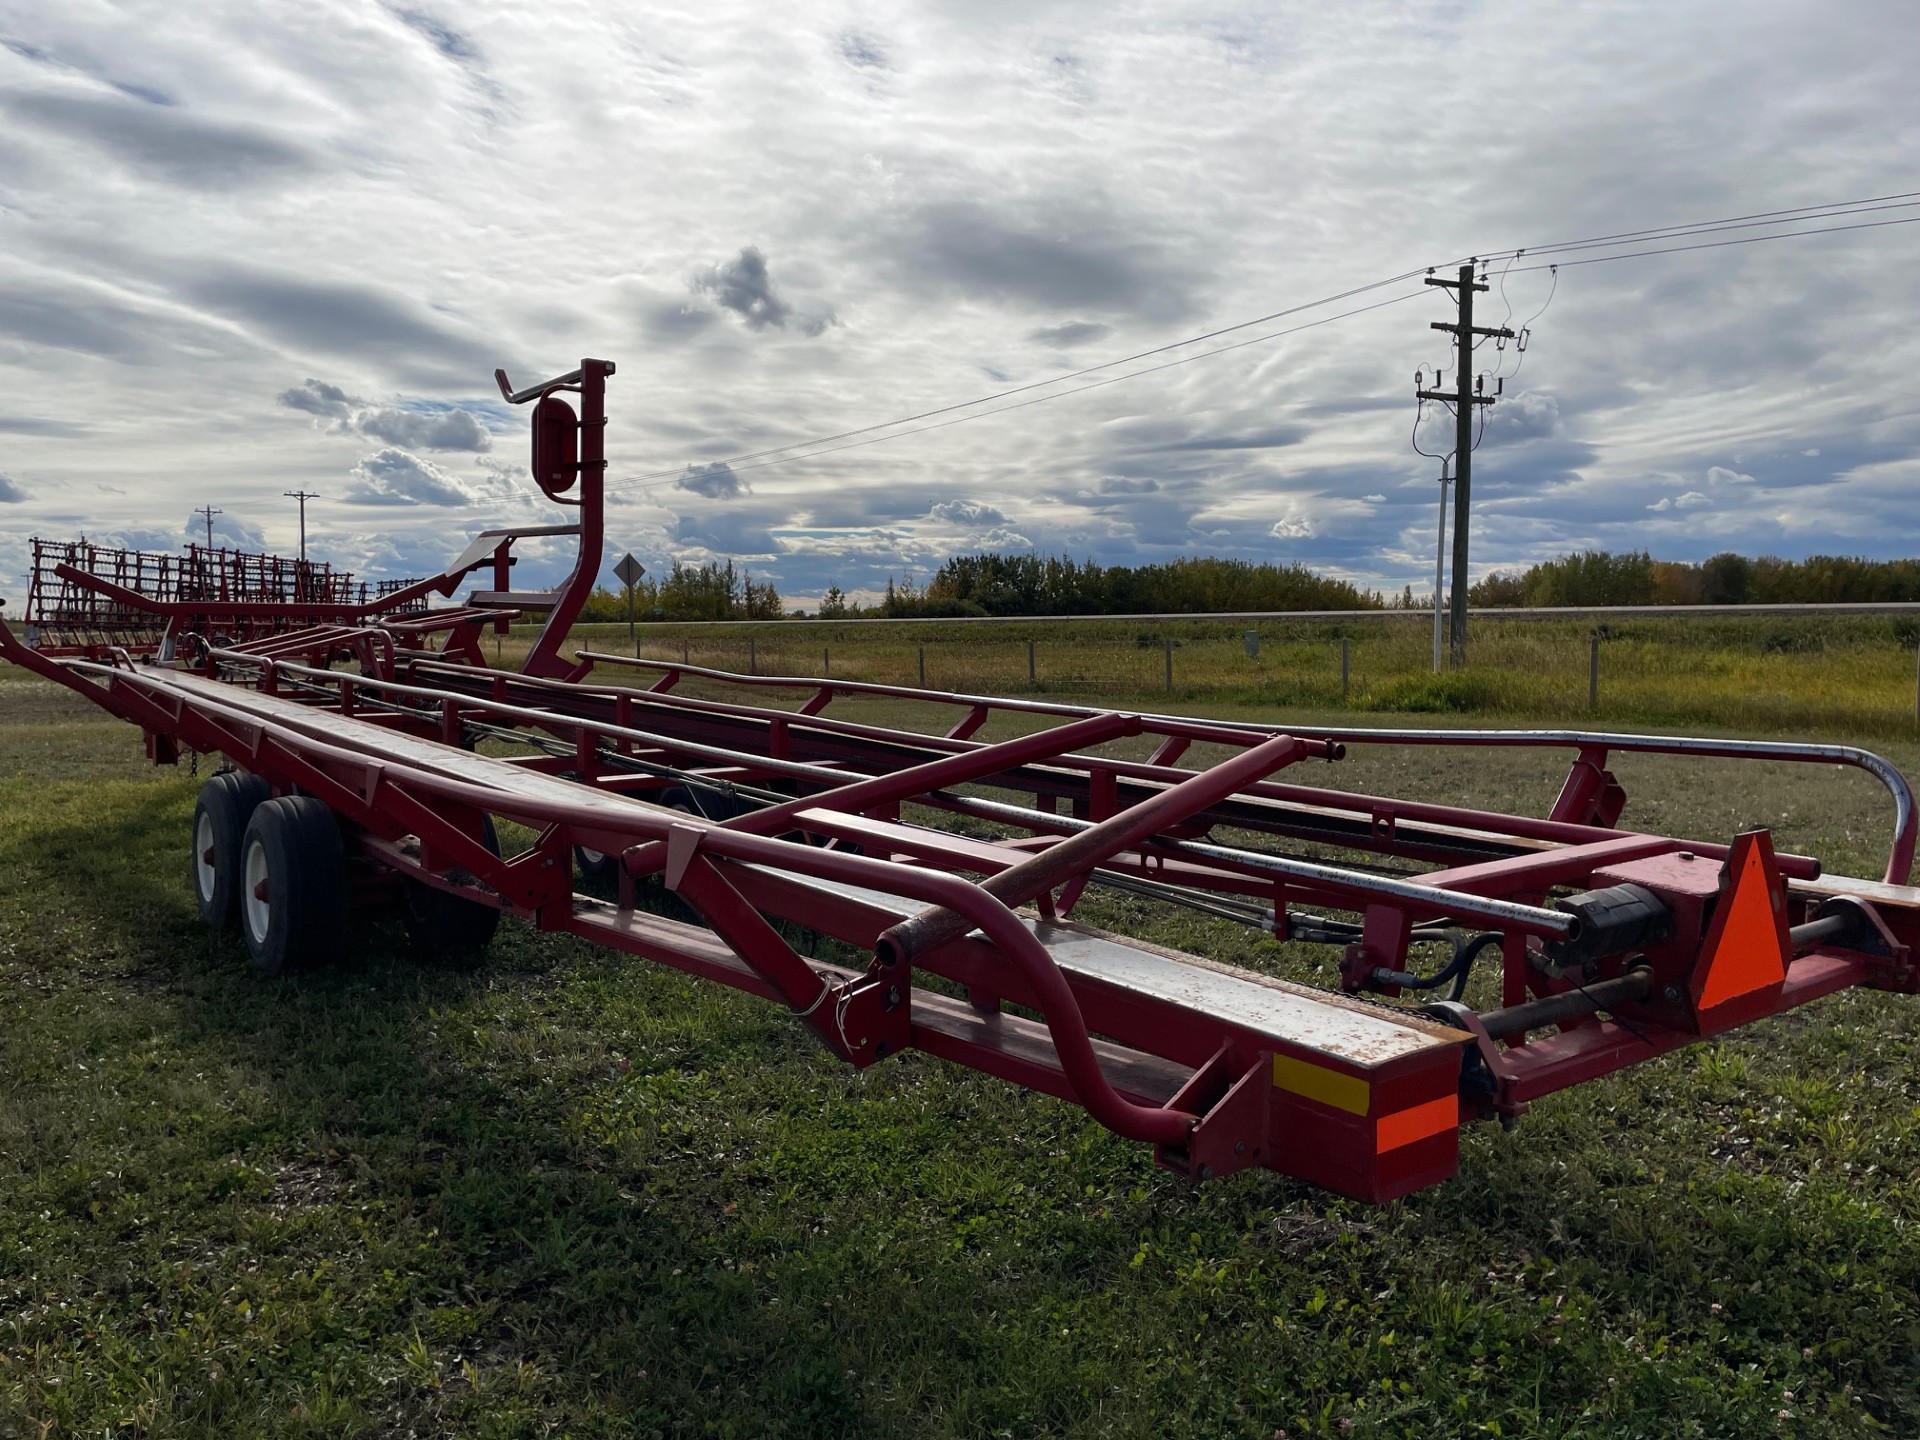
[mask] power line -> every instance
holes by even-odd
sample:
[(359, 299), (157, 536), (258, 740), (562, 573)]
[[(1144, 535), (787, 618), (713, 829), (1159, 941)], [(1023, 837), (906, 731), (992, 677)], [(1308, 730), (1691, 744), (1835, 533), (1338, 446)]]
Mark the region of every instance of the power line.
[(1791, 223), (1795, 220), (1828, 218), (1827, 212), (1848, 213), (1858, 207), (1881, 206), (1885, 208), (1902, 208), (1885, 202), (1920, 202), (1920, 191), (1831, 202), (1827, 204), (1767, 212), (1758, 212), (1634, 231), (1521, 247), (1517, 251), (1499, 250), (1487, 252), (1483, 258), (1500, 258), (1510, 253), (1535, 255), (1591, 247), (1600, 244), (1669, 237), (1683, 233), (1738, 225), (1746, 222)]
[[(1557, 262), (1562, 267), (1582, 266), (1619, 260), (1753, 244), (1769, 241), (1791, 239), (1823, 234), (1920, 223), (1920, 216), (1910, 216), (1905, 218), (1745, 237), (1736, 239), (1626, 252)], [(1519, 267), (1514, 273), (1530, 273), (1553, 267), (1546, 265)]]
[[(739, 473), (802, 460), (928, 432), (1029, 407), (1150, 374), (1328, 324), (1419, 297), (1424, 291), (1414, 290), (1395, 297), (1281, 330), (1070, 389), (893, 433), (764, 460), (732, 468)], [(666, 483), (663, 479), (639, 488), (655, 489)], [(609, 484), (609, 490), (623, 487)]]
[[(793, 462), (929, 431), (1062, 398), (1259, 343), (1376, 308), (1366, 305), (1341, 314), (1085, 385), (1054, 389), (1069, 382), (1364, 294), (1446, 267), (1422, 266), (1307, 302), (1067, 373), (965, 401), (934, 407), (890, 420), (732, 456), (718, 462), (737, 472)], [(1503, 258), (1509, 261), (1501, 276), (1554, 269), (1561, 265), (1581, 265), (1920, 222), (1920, 215), (1888, 220), (1793, 230), (1694, 244), (1627, 250), (1608, 255), (1522, 266), (1511, 263), (1521, 258), (1745, 228), (1788, 225), (1872, 211), (1920, 207), (1920, 191), (1728, 217), (1489, 252), (1463, 263), (1484, 263)], [(642, 473), (609, 485), (608, 490), (653, 489), (685, 473), (685, 466)], [(1037, 390), (1051, 392), (1013, 405), (993, 405), (998, 401)], [(914, 423), (962, 411), (974, 412), (932, 425)], [(1380, 304), (1398, 303), (1419, 291)]]
[[(1095, 365), (973, 399), (926, 410), (892, 420), (730, 457), (720, 462), (738, 469), (737, 462), (750, 461), (796, 449), (807, 448), (990, 403), (1034, 390), (1054, 386), (1079, 378), (1317, 308), (1413, 278), (1423, 273), (1418, 267), (1395, 276), (1361, 285), (1326, 297)], [(677, 477), (684, 470), (678, 467), (630, 477), (628, 483)]]
[[(1836, 219), (1858, 214), (1870, 214), (1920, 208), (1920, 201), (1907, 201), (1895, 204), (1877, 204), (1835, 209), (1818, 214), (1808, 214), (1787, 219), (1729, 223), (1712, 222), (1690, 227), (1674, 227), (1669, 232), (1646, 235), (1631, 239), (1599, 240), (1542, 247), (1528, 247), (1512, 252), (1510, 259), (1565, 254), (1585, 250), (1642, 243), (1653, 240), (1681, 239), (1742, 229), (1768, 229), (1820, 220)], [(1500, 252), (1482, 259), (1484, 264), (1508, 252)], [(1778, 231), (1781, 237), (1796, 233), (1812, 232)]]

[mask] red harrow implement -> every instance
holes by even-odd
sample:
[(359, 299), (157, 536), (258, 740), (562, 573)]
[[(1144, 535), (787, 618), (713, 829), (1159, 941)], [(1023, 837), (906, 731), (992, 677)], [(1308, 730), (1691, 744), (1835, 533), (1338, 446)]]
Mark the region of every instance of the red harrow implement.
[[(827, 680), (750, 676), (561, 649), (601, 557), (605, 361), (565, 375), (506, 397), (534, 405), (533, 475), (552, 500), (578, 507), (578, 524), (486, 535), (406, 603), (491, 563), (495, 585), (451, 606), (397, 615), (377, 604), (315, 615), (291, 601), (244, 640), (174, 627), (164, 659), (50, 657), (0, 629), (0, 652), (141, 727), (156, 761), (217, 750), (234, 766), (203, 787), (192, 834), (191, 877), (206, 921), (239, 924), (255, 961), (270, 973), (336, 954), (350, 907), (395, 900), (423, 947), (458, 954), (486, 944), (503, 912), (781, 1003), (840, 1059), (865, 1067), (912, 1047), (1078, 1104), (1195, 1180), (1259, 1165), (1377, 1202), (1454, 1174), (1463, 1122), (1520, 1115), (1533, 1099), (1851, 986), (1914, 992), (1920, 891), (1908, 887), (1917, 827), (1910, 790), (1894, 766), (1852, 747), (1552, 731), (1287, 731), (1270, 727)], [(1815, 858), (1776, 853), (1764, 830), (1712, 844), (1620, 828), (1626, 797), (1608, 763), (1623, 752), (1855, 766), (1881, 780), (1893, 799), (1892, 845), (1880, 880), (1826, 877)], [(1365, 746), (1557, 747), (1570, 753), (1565, 786), (1543, 819), (1354, 793), (1307, 784), (1295, 768)], [(1089, 884), (1115, 888), (1339, 950), (1343, 993), (1290, 983), (1101, 931), (1069, 918)], [(530, 532), (578, 534), (580, 559), (559, 591), (529, 595), (508, 589), (511, 541)], [(956, 721), (940, 735), (883, 727), (827, 713), (842, 696), (882, 696), (951, 707)], [(520, 609), (549, 617), (520, 672), (488, 666), (476, 640), (483, 625)], [(1501, 1003), (1476, 1011), (1463, 1000), (1474, 966), (1499, 967)], [(496, 820), (531, 831), (531, 845), (502, 855)], [(1031, 730), (1010, 741), (976, 738), (997, 715)], [(825, 960), (795, 944), (806, 933), (838, 941)], [(1192, 746), (1225, 757), (1183, 766)]]

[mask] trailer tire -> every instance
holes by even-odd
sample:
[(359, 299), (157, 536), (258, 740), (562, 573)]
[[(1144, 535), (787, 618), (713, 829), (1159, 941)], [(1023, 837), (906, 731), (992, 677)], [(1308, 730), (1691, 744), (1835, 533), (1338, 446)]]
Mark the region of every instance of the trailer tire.
[(611, 885), (618, 877), (618, 857), (577, 844), (574, 848), (574, 856), (577, 870), (583, 881), (596, 886)]
[[(478, 964), (497, 931), (501, 910), (491, 905), (466, 899), (417, 880), (408, 880), (403, 889), (401, 912), (403, 924), (416, 949), (429, 961), (466, 967)], [(491, 816), (483, 816), (481, 838), (487, 849), (496, 856), (501, 853), (497, 832)]]
[[(576, 867), (583, 880), (598, 887), (612, 886), (617, 881), (620, 870), (619, 856), (576, 845), (574, 851)], [(686, 787), (675, 786), (662, 790), (655, 803), (680, 813), (698, 817), (701, 813)]]
[(213, 775), (202, 785), (195, 807), (191, 830), (190, 877), (200, 917), (206, 925), (219, 930), (230, 929), (238, 919), (242, 840), (255, 809), (272, 794), (265, 778), (237, 770)]
[(348, 891), (343, 840), (335, 816), (324, 803), (310, 796), (290, 796), (264, 801), (255, 810), (242, 839), (238, 898), (242, 932), (256, 968), (266, 975), (278, 975), (327, 960), (343, 951), (347, 936)]

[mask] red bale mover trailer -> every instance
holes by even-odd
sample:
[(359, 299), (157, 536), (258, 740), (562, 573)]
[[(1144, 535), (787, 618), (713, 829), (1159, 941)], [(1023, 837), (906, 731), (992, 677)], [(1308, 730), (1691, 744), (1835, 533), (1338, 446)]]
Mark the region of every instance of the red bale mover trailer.
[[(1463, 1123), (1520, 1116), (1534, 1099), (1849, 987), (1915, 992), (1920, 890), (1909, 887), (1917, 824), (1910, 787), (1890, 763), (1855, 747), (1558, 731), (1299, 730), (825, 679), (747, 675), (564, 648), (602, 557), (606, 362), (587, 359), (572, 373), (504, 395), (532, 407), (534, 479), (574, 522), (483, 534), (440, 575), (378, 595), (149, 593), (63, 559), (59, 582), (143, 620), (147, 654), (70, 630), (38, 649), (0, 624), (0, 653), (139, 727), (155, 762), (218, 751), (232, 766), (203, 785), (193, 822), (189, 872), (204, 920), (239, 927), (257, 966), (275, 974), (337, 955), (352, 907), (396, 903), (421, 947), (451, 957), (482, 949), (505, 913), (783, 1004), (837, 1057), (862, 1068), (913, 1048), (1070, 1101), (1195, 1181), (1260, 1166), (1377, 1203), (1453, 1176)], [(1627, 795), (1607, 765), (1622, 753), (1859, 767), (1886, 786), (1894, 815), (1885, 872), (1876, 880), (1825, 876), (1818, 858), (1778, 853), (1763, 829), (1708, 843), (1621, 828)], [(1548, 815), (1524, 816), (1323, 788), (1301, 775), (1359, 746), (1566, 750), (1568, 775)], [(1071, 915), (1089, 884), (1176, 904), (1340, 953), (1340, 992), (1291, 983), (1076, 923)], [(513, 543), (534, 534), (577, 536), (578, 561), (557, 591), (512, 589)], [(954, 723), (935, 735), (830, 714), (843, 697), (883, 697), (949, 707)], [(480, 636), (524, 611), (546, 611), (546, 623), (519, 671), (487, 664)], [(1476, 1011), (1462, 998), (1476, 965), (1499, 967), (1500, 1005)], [(1034, 728), (1010, 741), (975, 738), (997, 716)], [(531, 830), (532, 844), (503, 856), (498, 821)], [(803, 932), (836, 940), (831, 963), (795, 945)], [(1184, 765), (1195, 745), (1225, 758)], [(455, 594), (479, 570), (492, 586)], [(493, 740), (525, 753), (479, 754)]]

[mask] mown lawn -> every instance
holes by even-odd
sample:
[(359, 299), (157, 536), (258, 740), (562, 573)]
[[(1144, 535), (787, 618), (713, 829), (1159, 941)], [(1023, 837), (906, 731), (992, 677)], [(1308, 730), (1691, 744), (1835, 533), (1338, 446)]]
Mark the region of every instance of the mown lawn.
[[(1471, 1131), (1457, 1182), (1383, 1208), (1362, 1207), (1261, 1172), (1193, 1189), (1070, 1108), (910, 1053), (859, 1075), (838, 1067), (770, 1006), (509, 922), (486, 965), (468, 975), (416, 964), (393, 928), (363, 927), (361, 954), (328, 971), (276, 982), (253, 975), (240, 942), (197, 926), (184, 868), (194, 777), (143, 765), (136, 734), (36, 681), (0, 676), (0, 1436), (464, 1435), (485, 1436), (1823, 1436), (1920, 1433), (1920, 1091), (1913, 998), (1850, 995), (1541, 1104), (1513, 1131)], [(1714, 837), (1756, 820), (1840, 870), (1865, 871), (1886, 840), (1886, 806), (1871, 784), (1841, 773), (1768, 771), (1763, 788), (1650, 762), (1628, 767), (1629, 820)], [(1322, 778), (1536, 804), (1550, 774), (1455, 757), (1429, 773), (1402, 756), (1359, 754)], [(1106, 898), (1094, 917), (1232, 961), (1310, 975), (1313, 962), (1236, 931)], [(1920, 751), (1905, 741), (1878, 746), (1911, 771)], [(1267, 716), (1216, 695), (1203, 708)]]

